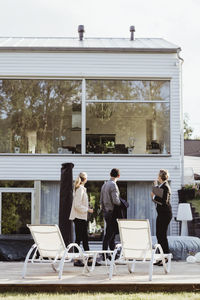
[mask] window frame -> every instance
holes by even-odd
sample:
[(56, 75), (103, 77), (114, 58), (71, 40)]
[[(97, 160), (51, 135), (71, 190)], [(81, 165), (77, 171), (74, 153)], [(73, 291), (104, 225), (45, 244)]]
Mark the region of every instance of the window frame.
[[(136, 81), (169, 81), (169, 100), (114, 100), (116, 99), (109, 100), (101, 99), (103, 100), (97, 99), (99, 100), (86, 99), (86, 93), (84, 99), (85, 105), (85, 109), (88, 102), (89, 103), (139, 103), (168, 103), (169, 105), (169, 141), (170, 153), (166, 154), (161, 154), (163, 153), (157, 154), (128, 154), (114, 154), (116, 153), (109, 154), (105, 154), (101, 153), (97, 154), (83, 153), (87, 156), (120, 156), (127, 157), (131, 156), (142, 157), (147, 157), (151, 156), (156, 157), (170, 157), (171, 155), (171, 78), (126, 78), (122, 77), (124, 78), (85, 78), (85, 90), (86, 88), (86, 81), (89, 80), (124, 80), (131, 81), (129, 80)], [(84, 118), (84, 124), (86, 128), (86, 114), (81, 116)], [(85, 144), (86, 142), (86, 133), (85, 135)]]
[[(171, 156), (171, 82), (172, 78), (170, 77), (119, 77), (82, 77), (84, 76), (78, 77), (44, 77), (40, 76), (36, 77), (23, 77), (0, 77), (0, 80), (50, 80), (77, 81), (81, 81), (82, 90), (82, 94), (81, 101), (82, 99), (81, 108), (81, 125), (82, 123), (81, 132), (81, 153), (69, 154), (65, 153), (59, 154), (61, 153), (17, 153), (19, 154), (13, 153), (0, 153), (0, 156), (60, 156), (71, 156), (80, 157), (87, 156), (85, 157), (92, 156), (119, 156), (128, 157), (132, 156), (137, 157), (147, 157), (151, 156), (156, 157), (167, 157)], [(169, 123), (169, 130), (170, 138), (169, 136), (170, 153), (166, 154), (115, 154), (114, 153), (110, 154), (106, 154), (100, 153), (94, 154), (86, 153), (86, 107), (87, 103), (169, 103), (169, 112), (170, 116)], [(86, 99), (86, 80), (116, 80), (120, 81), (124, 80), (139, 81), (169, 81), (169, 100), (112, 100), (106, 100), (104, 99), (100, 100), (96, 100)]]

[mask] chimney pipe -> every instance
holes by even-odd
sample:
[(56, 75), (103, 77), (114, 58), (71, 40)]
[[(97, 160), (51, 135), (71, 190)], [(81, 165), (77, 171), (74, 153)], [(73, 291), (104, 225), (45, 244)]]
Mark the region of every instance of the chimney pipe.
[(135, 30), (135, 26), (130, 26), (131, 37), (130, 38), (131, 41), (135, 40), (134, 35)]
[(85, 32), (84, 29), (84, 25), (80, 25), (78, 26), (79, 40), (82, 41), (83, 39), (83, 33)]

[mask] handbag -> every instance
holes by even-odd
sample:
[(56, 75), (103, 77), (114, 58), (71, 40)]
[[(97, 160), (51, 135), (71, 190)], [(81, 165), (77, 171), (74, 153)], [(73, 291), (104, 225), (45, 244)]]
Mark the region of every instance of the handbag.
[(160, 198), (163, 198), (163, 194), (164, 190), (162, 188), (155, 186), (153, 187), (152, 188), (152, 192), (157, 196)]

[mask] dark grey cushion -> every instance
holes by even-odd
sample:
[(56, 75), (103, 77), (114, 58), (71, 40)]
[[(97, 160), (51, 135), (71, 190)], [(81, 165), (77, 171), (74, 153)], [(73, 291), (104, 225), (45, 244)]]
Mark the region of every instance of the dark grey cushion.
[[(194, 253), (200, 252), (200, 238), (191, 236), (168, 236), (169, 249), (173, 256), (173, 260), (186, 260), (187, 256), (192, 255), (189, 253)], [(152, 243), (153, 245), (157, 243), (157, 240), (155, 236), (153, 236), (152, 239)]]

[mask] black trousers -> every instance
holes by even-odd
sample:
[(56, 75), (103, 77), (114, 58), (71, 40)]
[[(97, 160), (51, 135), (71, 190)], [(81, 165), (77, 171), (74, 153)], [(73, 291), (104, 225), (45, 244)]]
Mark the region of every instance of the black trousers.
[[(89, 249), (88, 239), (87, 226), (88, 225), (86, 220), (83, 220), (81, 219), (76, 218), (74, 219), (75, 229), (76, 238), (75, 243), (77, 243), (79, 246), (82, 240), (83, 247), (85, 251), (88, 251)], [(79, 252), (78, 251), (75, 247), (75, 252)]]
[(172, 215), (170, 214), (158, 214), (156, 221), (156, 233), (158, 244), (160, 244), (162, 248), (164, 253), (170, 253), (169, 248), (167, 236), (167, 232), (168, 226), (172, 218)]
[(104, 217), (106, 224), (106, 231), (103, 240), (103, 250), (108, 250), (108, 245), (110, 249), (110, 250), (114, 250), (115, 246), (115, 242), (116, 228), (116, 221), (114, 217), (113, 216), (113, 212), (111, 211), (104, 213)]

